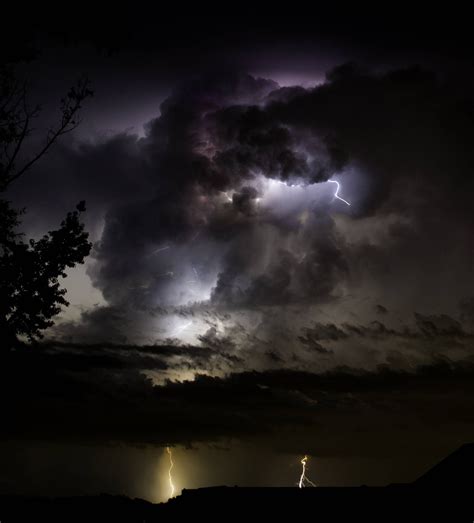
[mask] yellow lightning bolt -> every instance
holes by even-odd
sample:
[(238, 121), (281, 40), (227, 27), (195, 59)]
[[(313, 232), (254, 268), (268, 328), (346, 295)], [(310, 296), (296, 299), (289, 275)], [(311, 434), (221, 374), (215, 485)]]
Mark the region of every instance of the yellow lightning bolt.
[(172, 478), (172, 470), (174, 466), (173, 460), (172, 457), (172, 452), (170, 448), (171, 447), (166, 447), (166, 450), (169, 456), (169, 458), (170, 466), (168, 471), (170, 490), (170, 498), (174, 497), (175, 489)]
[(310, 479), (306, 477), (306, 465), (309, 458), (305, 455), (301, 460), (302, 468), (302, 470), (298, 485), (300, 489), (301, 488), (305, 487), (307, 483), (311, 486), (315, 487), (318, 485), (314, 484)]

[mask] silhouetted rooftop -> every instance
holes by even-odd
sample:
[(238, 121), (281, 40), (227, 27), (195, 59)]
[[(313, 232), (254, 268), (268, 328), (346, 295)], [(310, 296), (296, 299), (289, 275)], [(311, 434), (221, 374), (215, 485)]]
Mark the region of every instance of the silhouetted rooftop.
[(448, 487), (472, 486), (474, 483), (474, 478), (473, 474), (474, 468), (474, 443), (469, 443), (462, 446), (433, 467), (413, 483), (417, 485), (428, 485)]
[(474, 507), (471, 498), (473, 484), (474, 444), (467, 444), (451, 454), (413, 483), (378, 487), (360, 487), (274, 488), (210, 487), (183, 491), (181, 495), (163, 504), (153, 504), (143, 500), (108, 495), (52, 499), (15, 496), (0, 496), (0, 521), (103, 521), (163, 521), (176, 516), (180, 519), (202, 517), (208, 520), (218, 520), (259, 516), (266, 521), (274, 517), (304, 515), (321, 521), (351, 521), (358, 520), (383, 522), (388, 521), (457, 521), (461, 517), (468, 521), (474, 521)]

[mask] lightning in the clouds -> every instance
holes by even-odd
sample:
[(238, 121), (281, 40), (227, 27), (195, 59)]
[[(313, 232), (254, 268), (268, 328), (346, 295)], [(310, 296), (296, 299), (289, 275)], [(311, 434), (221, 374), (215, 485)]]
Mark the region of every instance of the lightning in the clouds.
[(168, 472), (170, 491), (170, 498), (174, 497), (175, 489), (175, 487), (172, 478), (172, 470), (174, 466), (173, 460), (172, 457), (172, 452), (170, 448), (171, 447), (166, 447), (166, 450), (169, 456), (169, 460), (170, 464)]
[(301, 488), (308, 486), (316, 487), (317, 485), (313, 483), (310, 479), (306, 477), (306, 465), (308, 460), (308, 456), (305, 455), (302, 459), (301, 462), (302, 466), (302, 470), (298, 485), (300, 489)]
[(186, 323), (185, 324), (178, 327), (171, 333), (171, 337), (175, 337), (177, 336), (193, 324), (193, 323), (194, 322), (190, 321)]
[(149, 257), (153, 256), (158, 253), (168, 249), (170, 249), (171, 246), (169, 245), (165, 245), (167, 246), (160, 247), (156, 249), (148, 255)]
[(326, 182), (336, 184), (336, 190), (334, 196), (335, 198), (340, 200), (349, 206), (351, 205), (350, 203), (341, 197), (339, 195), (340, 185), (338, 181), (334, 180), (329, 180)]

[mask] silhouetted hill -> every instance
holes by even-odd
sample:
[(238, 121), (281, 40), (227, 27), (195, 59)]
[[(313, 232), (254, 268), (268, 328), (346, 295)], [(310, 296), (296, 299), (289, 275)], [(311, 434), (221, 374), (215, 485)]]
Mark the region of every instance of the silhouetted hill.
[(474, 482), (471, 473), (474, 463), (474, 445), (470, 444), (462, 447), (442, 461), (412, 484), (392, 485), (385, 487), (368, 487), (268, 488), (216, 487), (182, 491), (181, 495), (163, 504), (153, 504), (143, 500), (108, 495), (51, 499), (47, 498), (0, 497), (0, 522), (5, 523), (16, 521), (80, 521), (141, 522), (181, 520), (193, 518), (222, 521), (247, 518), (254, 520), (257, 516), (263, 521), (284, 516), (291, 521), (305, 518), (320, 522), (328, 521), (395, 521), (399, 522), (412, 521), (474, 521), (474, 506), (472, 499)]
[(426, 489), (408, 485), (399, 486), (376, 487), (329, 488), (325, 487), (300, 489), (296, 488), (259, 488), (219, 487), (186, 491), (181, 496), (170, 501), (165, 508), (180, 519), (195, 514), (206, 513), (217, 519), (220, 513), (224, 519), (231, 516), (242, 518), (258, 514), (264, 521), (285, 514), (291, 522), (305, 517), (315, 521), (376, 521), (380, 523), (387, 521), (473, 521), (474, 507), (471, 500), (472, 490), (464, 489)]
[(462, 487), (468, 485), (474, 486), (474, 443), (470, 443), (462, 446), (428, 471), (415, 481), (416, 485), (424, 486), (457, 487)]
[(42, 498), (0, 497), (0, 519), (2, 523), (38, 521), (59, 522), (141, 522), (182, 520), (194, 518), (217, 521), (259, 517), (263, 521), (284, 516), (291, 522), (303, 517), (319, 522), (332, 521), (376, 521), (380, 523), (387, 521), (405, 522), (410, 521), (472, 521), (474, 514), (472, 499), (472, 489), (449, 489), (423, 488), (407, 485), (405, 486), (372, 488), (366, 487), (344, 488), (254, 488), (220, 487), (183, 491), (183, 494), (165, 504), (154, 504), (138, 499), (134, 500), (119, 496), (105, 496), (50, 499)]

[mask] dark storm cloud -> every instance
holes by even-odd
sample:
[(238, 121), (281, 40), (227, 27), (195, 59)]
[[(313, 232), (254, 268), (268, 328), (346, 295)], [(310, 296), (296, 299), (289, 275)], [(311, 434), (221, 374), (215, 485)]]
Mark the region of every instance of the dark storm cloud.
[[(240, 74), (216, 74), (184, 83), (161, 106), (160, 115), (149, 123), (144, 138), (126, 134), (105, 138), (97, 143), (63, 145), (44, 168), (53, 183), (64, 188), (61, 201), (73, 205), (79, 194), (88, 201), (89, 212), (98, 232), (89, 275), (108, 303), (110, 312), (124, 316), (123, 329), (132, 322), (130, 311), (182, 305), (209, 299), (211, 308), (257, 308), (272, 305), (336, 303), (344, 286), (376, 284), (382, 297), (390, 293), (416, 302), (408, 309), (416, 308), (420, 299), (441, 305), (461, 299), (460, 293), (473, 295), (469, 287), (472, 253), (468, 244), (474, 219), (471, 206), (474, 126), (472, 102), (454, 79), (437, 78), (435, 73), (416, 67), (376, 74), (347, 63), (328, 73), (326, 83), (308, 90), (300, 87), (279, 89), (275, 82)], [(334, 176), (344, 176), (344, 190), (352, 204), (343, 218), (334, 216), (340, 208), (323, 202), (289, 214), (285, 209), (293, 196), (285, 191), (271, 211), (257, 202), (266, 189), (258, 186), (262, 181), (287, 182), (279, 187), (287, 191), (294, 182), (308, 186)], [(384, 238), (357, 237), (357, 233), (384, 223)], [(464, 276), (448, 279), (445, 257), (436, 255), (442, 244), (451, 254), (452, 273)], [(51, 196), (31, 186), (45, 206)], [(416, 279), (421, 291), (412, 298), (410, 279)], [(130, 338), (118, 329), (113, 338), (119, 342)], [(83, 320), (94, 322), (86, 313)]]
[(317, 340), (340, 340), (352, 336), (379, 338), (383, 337), (388, 338), (394, 338), (421, 339), (437, 341), (443, 343), (450, 339), (470, 340), (474, 339), (474, 334), (467, 332), (461, 322), (445, 314), (439, 315), (425, 315), (414, 312), (414, 318), (415, 322), (413, 327), (408, 326), (398, 329), (387, 327), (383, 322), (376, 320), (367, 325), (344, 323), (340, 326), (333, 324), (320, 324), (316, 323), (314, 327), (306, 330), (307, 334)]
[(439, 440), (451, 443), (471, 438), (474, 424), (472, 399), (473, 365), (471, 359), (457, 364), (445, 358), (429, 366), (415, 368), (408, 372), (394, 371), (382, 366), (375, 372), (339, 370), (321, 374), (287, 371), (236, 374), (225, 378), (197, 377), (194, 382), (171, 383), (156, 387), (131, 364), (127, 368), (117, 363), (124, 353), (139, 351), (150, 357), (161, 353), (161, 348), (49, 346), (46, 351), (28, 350), (11, 354), (8, 367), (2, 364), (2, 409), (4, 425), (1, 437), (22, 440), (51, 440), (105, 443), (121, 441), (131, 444), (180, 444), (236, 438), (245, 440), (266, 439), (277, 449), (299, 453), (303, 449), (318, 456), (351, 455), (393, 455), (392, 445), (407, 438), (406, 422), (411, 421), (409, 436), (418, 442), (436, 430)]
[(41, 344), (41, 353), (36, 356), (41, 365), (46, 365), (52, 359), (57, 361), (56, 365), (58, 369), (67, 370), (81, 370), (85, 371), (97, 368), (136, 370), (166, 370), (177, 368), (181, 370), (185, 368), (210, 370), (211, 366), (219, 360), (229, 361), (236, 363), (240, 360), (235, 356), (226, 352), (223, 346), (215, 347), (160, 345), (122, 345), (111, 343), (107, 345), (101, 344), (84, 344), (61, 342), (48, 342)]
[(461, 315), (461, 320), (471, 325), (474, 325), (474, 298), (466, 298), (461, 301), (460, 305)]
[(240, 191), (233, 194), (232, 200), (233, 206), (237, 209), (242, 213), (247, 215), (251, 215), (256, 213), (255, 201), (259, 194), (257, 190), (253, 187), (248, 187), (244, 186)]
[[(348, 268), (334, 224), (331, 218), (315, 212), (315, 231), (306, 235), (301, 235), (304, 240), (304, 256), (299, 255), (272, 242), (272, 235), (277, 242), (289, 237), (292, 231), (288, 224), (270, 224), (268, 229), (255, 225), (254, 234), (248, 236), (237, 236), (222, 263), (222, 268), (212, 293), (212, 302), (225, 306), (244, 306), (279, 305), (310, 302), (315, 303), (329, 300), (336, 285), (347, 274)], [(254, 269), (265, 256), (270, 248), (273, 249), (273, 256), (262, 273), (253, 276)]]
[[(150, 197), (110, 210), (107, 217), (103, 236), (95, 251), (100, 267), (95, 276), (97, 284), (103, 291), (106, 298), (113, 303), (131, 300), (143, 305), (150, 302), (147, 291), (159, 292), (160, 288), (166, 287), (166, 282), (153, 274), (151, 267), (159, 264), (153, 256), (154, 249), (174, 243), (189, 241), (205, 226), (213, 193), (233, 187), (238, 181), (230, 178), (225, 169), (218, 169), (210, 159), (208, 149), (214, 146), (209, 142), (202, 126), (202, 118), (208, 112), (213, 112), (225, 104), (256, 102), (277, 86), (272, 82), (243, 75), (224, 76), (209, 78), (186, 85), (162, 104), (160, 117), (148, 124), (148, 134), (140, 143), (141, 150), (151, 176), (151, 180), (145, 181)], [(235, 201), (236, 209), (244, 203), (237, 195)], [(145, 287), (145, 291), (132, 287), (137, 282)], [(139, 178), (142, 174), (138, 164), (136, 174)], [(120, 280), (120, 290), (116, 284)]]
[[(366, 324), (344, 322), (340, 323), (315, 323), (300, 330), (297, 337), (301, 347), (292, 354), (300, 360), (298, 368), (331, 369), (339, 366), (358, 367), (372, 370), (382, 365), (389, 365), (393, 369), (406, 371), (415, 366), (431, 365), (441, 358), (448, 358), (457, 361), (462, 361), (471, 357), (474, 346), (474, 335), (455, 319), (446, 315), (422, 315), (416, 312), (411, 323), (395, 327), (391, 326), (389, 318), (387, 324), (377, 320), (371, 321)], [(308, 362), (303, 347), (315, 354)]]
[[(263, 106), (239, 106), (222, 109), (208, 116), (211, 136), (218, 149), (212, 159), (213, 166), (234, 181), (262, 172), (264, 176), (281, 180), (302, 179), (308, 183), (326, 180), (343, 169), (355, 166), (366, 173), (369, 187), (354, 205), (354, 216), (362, 217), (380, 213), (409, 211), (414, 221), (413, 226), (394, 225), (390, 233), (400, 253), (408, 249), (428, 253), (441, 233), (449, 243), (451, 226), (457, 228), (466, 245), (473, 217), (469, 197), (472, 191), (472, 171), (474, 157), (468, 144), (474, 136), (471, 102), (464, 100), (450, 81), (441, 81), (431, 72), (416, 67), (382, 74), (372, 74), (349, 64), (329, 72), (327, 84), (279, 98), (272, 93)], [(293, 293), (288, 289), (300, 276), (308, 293), (316, 300), (328, 296), (349, 267), (367, 259), (376, 264), (374, 272), (385, 270), (389, 262), (383, 249), (364, 250), (364, 245), (347, 251), (328, 226), (328, 234), (320, 239), (298, 270), (291, 270), (292, 254), (281, 250), (265, 273), (246, 281), (243, 301), (255, 304), (291, 300)], [(218, 298), (223, 286), (225, 295), (219, 302), (235, 302), (239, 286), (231, 284), (249, 273), (249, 252), (237, 243), (227, 256), (214, 295)], [(430, 216), (433, 205), (445, 216), (445, 223), (439, 224)], [(304, 299), (304, 295), (297, 291), (295, 296)]]
[[(309, 181), (324, 181), (349, 163), (357, 163), (371, 173), (371, 190), (358, 213), (373, 213), (388, 198), (393, 182), (400, 177), (423, 177), (432, 184), (443, 184), (459, 197), (456, 201), (456, 207), (468, 204), (466, 185), (473, 182), (470, 174), (474, 159), (471, 149), (466, 145), (473, 135), (472, 103), (459, 97), (456, 85), (438, 80), (434, 73), (417, 67), (380, 74), (372, 74), (351, 64), (345, 64), (328, 73), (326, 83), (314, 89), (300, 90), (290, 97), (269, 97), (270, 102), (264, 108), (246, 107), (221, 110), (215, 118), (218, 137), (224, 137), (232, 157), (240, 159), (237, 163), (239, 169), (261, 169), (267, 176), (287, 179), (290, 175), (305, 178)], [(297, 154), (296, 148), (317, 155), (313, 160)], [(450, 182), (453, 169), (456, 173), (455, 178), (463, 180), (460, 187)], [(303, 132), (309, 133), (305, 140)], [(446, 199), (444, 203), (455, 203)]]
[[(197, 306), (150, 310), (139, 313), (133, 310), (99, 308), (83, 314), (81, 322), (61, 324), (54, 332), (60, 341), (51, 342), (51, 347), (78, 347), (87, 342), (82, 354), (96, 354), (92, 349), (106, 348), (108, 355), (121, 354), (120, 365), (125, 367), (128, 360), (132, 367), (144, 372), (159, 371), (153, 378), (161, 382), (169, 377), (169, 370), (177, 380), (190, 373), (205, 372), (220, 376), (243, 371), (287, 368), (317, 372), (344, 366), (372, 371), (381, 365), (390, 364), (393, 369), (405, 371), (415, 366), (431, 365), (444, 356), (459, 362), (469, 358), (474, 347), (474, 337), (468, 326), (447, 315), (425, 315), (415, 312), (410, 323), (393, 325), (393, 318), (387, 314), (385, 321), (373, 320), (364, 323), (343, 321), (335, 323), (310, 320), (310, 315), (302, 308), (280, 310), (278, 305), (257, 311), (261, 315), (257, 327), (243, 317), (238, 320), (231, 312), (220, 313), (202, 304)], [(200, 322), (192, 344), (186, 344), (179, 336), (179, 328), (167, 336), (158, 336), (159, 342), (149, 331), (150, 317), (159, 323), (169, 315), (177, 316), (187, 328), (194, 321)], [(146, 355), (151, 356), (152, 360), (140, 359)], [(138, 346), (134, 340), (143, 340)]]
[(336, 341), (340, 339), (345, 339), (348, 335), (341, 329), (334, 324), (327, 324), (315, 323), (313, 327), (305, 330), (306, 336), (316, 341), (327, 340), (331, 340)]
[(92, 309), (82, 312), (80, 322), (69, 322), (64, 325), (57, 326), (56, 331), (57, 335), (67, 341), (72, 341), (79, 339), (87, 342), (89, 340), (95, 341), (107, 339), (111, 343), (125, 343), (127, 339), (125, 332), (130, 329), (132, 321), (125, 309), (117, 307), (101, 307), (97, 306)]
[(432, 337), (449, 335), (462, 337), (466, 334), (461, 323), (445, 314), (441, 315), (424, 315), (417, 313), (415, 313), (416, 322), (419, 329), (424, 335)]
[[(36, 212), (25, 214), (25, 221), (27, 230), (35, 233), (53, 225), (74, 205), (80, 194), (87, 200), (87, 225), (93, 235), (97, 237), (97, 230), (105, 212), (115, 206), (120, 206), (131, 200), (140, 199), (149, 195), (148, 190), (150, 173), (140, 147), (140, 141), (136, 136), (125, 133), (118, 133), (93, 142), (82, 142), (66, 141), (58, 143), (53, 152), (35, 167), (35, 171), (19, 181), (19, 185), (13, 188), (14, 194), (23, 202), (33, 202), (33, 208)], [(57, 193), (50, 188), (60, 190), (61, 198), (54, 197)]]
[(333, 354), (332, 350), (326, 348), (317, 341), (307, 333), (306, 336), (299, 336), (298, 338), (301, 343), (306, 346), (310, 349), (320, 354)]
[(298, 143), (295, 137), (289, 129), (269, 118), (264, 110), (255, 106), (248, 107), (240, 106), (220, 111), (215, 117), (212, 133), (216, 138), (217, 146), (223, 149), (215, 155), (214, 160), (218, 169), (223, 170), (229, 174), (232, 178), (244, 175), (251, 177), (252, 172), (262, 172), (266, 176), (285, 180), (306, 176), (309, 171), (309, 166), (304, 156), (296, 151)]
[[(245, 179), (253, 179), (255, 168), (269, 177), (282, 179), (309, 174), (309, 164), (297, 150), (301, 138), (281, 124), (265, 123), (267, 116), (257, 105), (278, 88), (275, 82), (234, 74), (212, 76), (185, 85), (162, 104), (160, 116), (149, 123), (146, 137), (142, 139), (125, 134), (108, 138), (96, 144), (62, 147), (48, 170), (54, 184), (70, 164), (69, 183), (62, 200), (67, 201), (79, 193), (88, 199), (92, 217), (104, 219), (103, 234), (94, 251), (95, 266), (90, 273), (95, 283), (111, 306), (133, 305), (140, 308), (158, 305), (165, 294), (173, 293), (173, 249), (190, 241), (204, 230), (211, 238), (221, 242), (234, 237), (213, 298), (222, 305), (258, 304), (297, 299), (303, 293), (322, 300), (332, 292), (337, 271), (344, 270), (345, 263), (332, 236), (330, 221), (321, 222), (319, 237), (311, 240), (310, 252), (303, 264), (284, 248), (278, 253), (272, 268), (264, 274), (248, 277), (253, 264), (237, 259), (247, 257), (248, 249), (244, 247), (262, 219), (256, 204), (259, 192), (253, 187), (245, 185)], [(239, 291), (236, 281), (231, 281), (230, 295), (219, 296), (222, 285), (230, 273), (244, 280), (246, 288), (242, 297), (235, 297)], [(233, 189), (232, 206), (217, 210), (211, 197), (229, 189)], [(288, 223), (278, 222), (266, 216), (263, 221), (272, 221), (276, 231), (288, 229)], [(233, 146), (234, 132), (238, 132), (240, 144)], [(167, 248), (172, 259), (157, 254)], [(234, 130), (226, 111), (236, 120)], [(260, 250), (266, 248), (263, 240)]]

